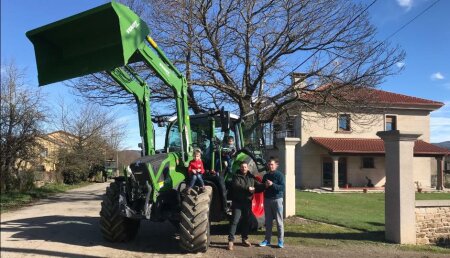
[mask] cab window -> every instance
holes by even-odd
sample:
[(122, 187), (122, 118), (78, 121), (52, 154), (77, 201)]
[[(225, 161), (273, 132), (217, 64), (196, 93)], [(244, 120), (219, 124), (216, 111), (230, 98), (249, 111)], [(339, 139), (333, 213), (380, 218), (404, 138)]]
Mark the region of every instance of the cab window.
[(177, 152), (181, 151), (181, 140), (177, 122), (176, 124), (175, 122), (170, 128), (168, 138), (168, 144), (167, 149), (168, 147), (168, 152)]

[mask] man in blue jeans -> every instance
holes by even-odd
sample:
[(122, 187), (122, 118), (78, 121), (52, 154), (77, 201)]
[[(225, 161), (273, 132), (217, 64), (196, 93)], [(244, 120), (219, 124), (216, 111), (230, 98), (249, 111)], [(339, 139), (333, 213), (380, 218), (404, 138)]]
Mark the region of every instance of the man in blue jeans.
[(274, 218), (277, 224), (278, 242), (278, 247), (283, 249), (284, 245), (284, 235), (283, 212), (283, 200), (285, 188), (285, 179), (283, 174), (277, 170), (278, 168), (278, 160), (274, 158), (270, 158), (268, 165), (270, 171), (263, 176), (263, 182), (266, 186), (266, 190), (264, 192), (265, 225), (266, 232), (264, 240), (258, 245), (263, 246), (270, 245), (272, 233), (272, 228)]

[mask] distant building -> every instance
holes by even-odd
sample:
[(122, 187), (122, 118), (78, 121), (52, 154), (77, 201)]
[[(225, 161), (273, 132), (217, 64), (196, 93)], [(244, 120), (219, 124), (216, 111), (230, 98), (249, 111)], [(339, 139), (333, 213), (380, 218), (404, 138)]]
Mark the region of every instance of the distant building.
[(45, 178), (51, 177), (51, 173), (56, 171), (57, 167), (58, 158), (58, 154), (60, 150), (68, 147), (70, 142), (76, 139), (76, 136), (61, 130), (59, 131), (55, 131), (38, 137), (38, 142), (40, 146), (40, 155), (37, 164), (34, 169), (37, 173), (42, 172), (48, 173), (41, 175)]

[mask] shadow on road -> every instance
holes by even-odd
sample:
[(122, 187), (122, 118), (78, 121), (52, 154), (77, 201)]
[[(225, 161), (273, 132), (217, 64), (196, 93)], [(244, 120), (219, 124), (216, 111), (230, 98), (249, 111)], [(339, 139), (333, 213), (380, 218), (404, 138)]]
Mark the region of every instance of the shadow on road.
[(39, 200), (39, 202), (33, 204), (33, 206), (37, 206), (41, 205), (50, 204), (57, 202), (77, 202), (102, 200), (103, 196), (103, 193), (99, 193), (91, 191), (78, 191), (76, 192), (72, 192), (74, 193), (67, 192), (63, 194), (59, 194), (52, 196)]
[[(121, 250), (141, 252), (148, 252), (162, 254), (178, 254), (184, 252), (179, 248), (175, 228), (169, 223), (155, 223), (143, 220), (138, 234), (134, 240), (127, 243), (111, 243), (104, 240), (99, 229), (99, 217), (61, 216), (45, 216), (27, 219), (14, 220), (1, 223), (1, 232), (11, 232), (12, 234), (8, 241), (39, 240), (75, 245), (86, 247), (95, 246), (99, 245)], [(28, 249), (24, 248), (9, 250), (2, 248), (2, 251), (21, 252), (28, 253)], [(63, 254), (56, 256), (72, 256), (69, 254), (65, 255)], [(51, 255), (49, 254), (40, 254), (43, 255)]]
[(50, 251), (46, 250), (42, 250), (23, 248), (17, 248), (3, 247), (1, 248), (2, 252), (19, 253), (23, 254), (23, 253), (39, 255), (40, 256), (51, 256), (60, 257), (85, 258), (96, 258), (101, 256), (96, 256), (81, 254), (83, 255), (65, 252)]

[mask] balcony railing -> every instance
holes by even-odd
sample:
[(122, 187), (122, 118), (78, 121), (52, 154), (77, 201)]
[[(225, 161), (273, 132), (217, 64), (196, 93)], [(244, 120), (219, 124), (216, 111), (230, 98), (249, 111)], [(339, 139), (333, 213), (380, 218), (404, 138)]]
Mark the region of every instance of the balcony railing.
[(282, 130), (284, 131), (279, 131), (275, 132), (275, 138), (281, 138), (292, 137), (296, 137), (295, 132), (292, 130)]

